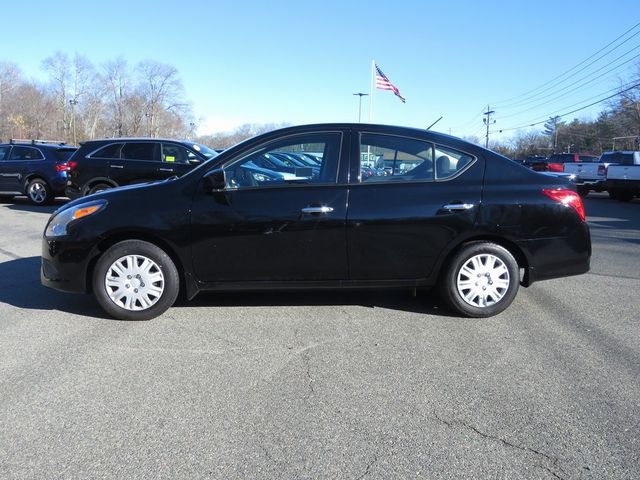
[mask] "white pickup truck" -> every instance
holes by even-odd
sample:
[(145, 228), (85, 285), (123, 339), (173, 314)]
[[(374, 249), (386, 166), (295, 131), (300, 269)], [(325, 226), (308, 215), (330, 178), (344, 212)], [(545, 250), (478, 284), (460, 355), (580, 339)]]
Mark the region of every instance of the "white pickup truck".
[(616, 152), (605, 152), (600, 158), (592, 157), (596, 161), (586, 162), (568, 162), (563, 164), (563, 170), (564, 172), (575, 176), (575, 182), (577, 186), (578, 193), (583, 196), (587, 195), (592, 190), (598, 192), (604, 191), (606, 188), (607, 168), (613, 163), (613, 159), (607, 154)]
[(640, 197), (640, 151), (621, 151), (619, 152), (611, 152), (615, 157), (616, 161), (616, 165), (612, 165), (608, 168), (607, 173), (606, 188), (610, 196), (621, 201), (631, 201), (635, 195)]

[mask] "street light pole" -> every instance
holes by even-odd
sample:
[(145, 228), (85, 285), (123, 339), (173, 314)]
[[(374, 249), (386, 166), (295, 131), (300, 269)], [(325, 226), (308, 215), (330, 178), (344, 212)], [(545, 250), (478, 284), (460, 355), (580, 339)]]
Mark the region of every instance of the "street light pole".
[(71, 99), (70, 98), (69, 103), (71, 105), (72, 111), (73, 137), (73, 141), (74, 145), (77, 145), (76, 124), (76, 119), (75, 110), (77, 103), (78, 103), (76, 99)]
[(359, 98), (359, 108), (358, 123), (361, 123), (361, 107), (362, 97), (364, 96), (368, 96), (370, 95), (366, 93), (362, 93), (358, 92), (359, 93), (353, 93), (354, 96), (358, 96)]

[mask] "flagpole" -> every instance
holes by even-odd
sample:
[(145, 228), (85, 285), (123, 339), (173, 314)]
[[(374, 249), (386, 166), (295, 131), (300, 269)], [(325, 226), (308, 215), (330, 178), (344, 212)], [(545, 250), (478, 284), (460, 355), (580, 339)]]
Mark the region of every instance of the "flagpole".
[(371, 67), (371, 79), (370, 92), (369, 119), (369, 123), (373, 123), (373, 114), (374, 98), (375, 82), (375, 60), (372, 60)]

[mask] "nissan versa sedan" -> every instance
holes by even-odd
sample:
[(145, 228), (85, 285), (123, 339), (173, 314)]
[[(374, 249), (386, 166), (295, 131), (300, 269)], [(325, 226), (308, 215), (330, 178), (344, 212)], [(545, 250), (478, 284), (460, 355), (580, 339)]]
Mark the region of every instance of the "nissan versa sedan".
[[(450, 136), (411, 128), (361, 124), (325, 124), (291, 127), (257, 136), (225, 151), (181, 177), (99, 192), (64, 205), (50, 217), (43, 237), (41, 283), (62, 291), (92, 293), (105, 311), (117, 319), (144, 320), (158, 316), (172, 306), (181, 290), (188, 300), (201, 291), (336, 288), (437, 288), (452, 310), (466, 317), (487, 317), (500, 313), (511, 304), (521, 284), (526, 287), (537, 281), (588, 272), (592, 246), (582, 201), (569, 181), (536, 173), (498, 154)], [(317, 166), (280, 166), (281, 162), (264, 163), (264, 159), (301, 156), (317, 159)]]

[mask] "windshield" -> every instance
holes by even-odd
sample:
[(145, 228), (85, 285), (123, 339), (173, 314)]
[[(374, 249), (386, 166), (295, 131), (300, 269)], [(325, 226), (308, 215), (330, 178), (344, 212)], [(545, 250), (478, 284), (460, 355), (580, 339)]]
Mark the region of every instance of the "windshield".
[(189, 146), (194, 150), (198, 152), (204, 156), (208, 159), (210, 159), (214, 158), (219, 155), (219, 153), (208, 147), (204, 145), (195, 143), (189, 143)]

